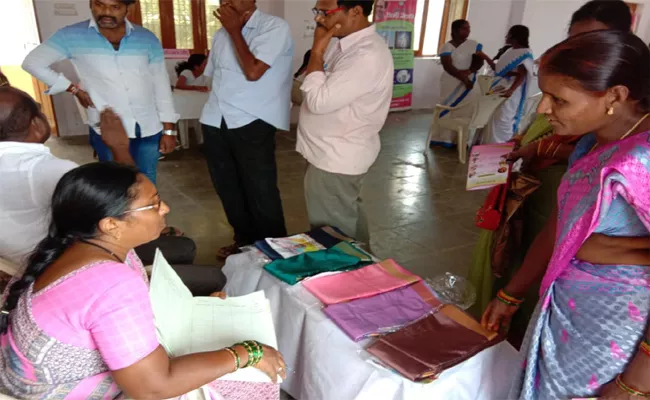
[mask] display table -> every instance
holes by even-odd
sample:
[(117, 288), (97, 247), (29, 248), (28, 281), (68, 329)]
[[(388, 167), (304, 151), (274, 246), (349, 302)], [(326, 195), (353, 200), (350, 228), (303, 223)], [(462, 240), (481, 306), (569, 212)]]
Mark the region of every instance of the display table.
[(483, 399), (506, 400), (515, 370), (520, 367), (518, 353), (509, 343), (503, 342), (444, 372), (439, 379), (429, 384), (414, 383), (368, 361), (369, 356), (363, 350), (368, 341), (355, 343), (322, 312), (322, 304), (300, 284), (290, 286), (264, 271), (265, 260), (257, 252), (251, 251), (229, 257), (223, 270), (228, 279), (225, 289), (229, 296), (240, 296), (262, 289), (271, 303), (279, 348), (290, 370), (281, 388), (298, 400), (384, 400)]
[[(185, 149), (189, 148), (189, 123), (199, 120), (205, 104), (207, 101), (209, 96), (209, 92), (188, 91), (184, 90), (174, 89), (172, 94), (176, 112), (181, 115), (178, 124), (178, 129), (182, 145)], [(198, 124), (195, 125), (195, 130), (197, 130), (197, 142), (202, 143), (202, 136)]]

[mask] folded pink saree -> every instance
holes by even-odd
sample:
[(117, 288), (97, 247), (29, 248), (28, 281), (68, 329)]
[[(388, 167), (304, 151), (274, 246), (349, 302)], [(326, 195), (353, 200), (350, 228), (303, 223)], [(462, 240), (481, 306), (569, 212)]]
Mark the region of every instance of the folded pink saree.
[(371, 265), (352, 271), (310, 279), (302, 283), (309, 291), (326, 305), (335, 304), (355, 299), (369, 297), (410, 285), (421, 280), (421, 278), (408, 272), (394, 261), (390, 259), (376, 264)]

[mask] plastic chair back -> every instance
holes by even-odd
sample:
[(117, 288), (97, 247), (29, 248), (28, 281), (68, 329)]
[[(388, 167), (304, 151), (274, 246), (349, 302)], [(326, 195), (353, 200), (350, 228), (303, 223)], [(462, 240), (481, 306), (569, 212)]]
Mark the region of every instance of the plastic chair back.
[(488, 93), (492, 84), (494, 80), (494, 76), (485, 75), (481, 75), (477, 78), (479, 89), (480, 87), (481, 94), (484, 95)]
[(485, 127), (496, 110), (506, 99), (496, 94), (482, 94), (477, 100), (473, 117), (472, 118), (469, 123), (469, 129), (476, 129)]

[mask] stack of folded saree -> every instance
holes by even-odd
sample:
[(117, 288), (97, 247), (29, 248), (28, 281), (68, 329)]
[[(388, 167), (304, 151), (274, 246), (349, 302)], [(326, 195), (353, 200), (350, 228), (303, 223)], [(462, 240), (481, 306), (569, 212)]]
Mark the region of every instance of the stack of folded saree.
[[(407, 271), (391, 259), (376, 263), (372, 256), (355, 246), (354, 241), (333, 228), (326, 227), (288, 238), (266, 240), (255, 245), (274, 261), (265, 266), (265, 270), (279, 279), (292, 285), (299, 282), (325, 305), (323, 312), (344, 332), (355, 342), (372, 337), (378, 338), (367, 349), (379, 362), (409, 379), (418, 382), (425, 382), (435, 379), (440, 373), (470, 358), (481, 351), (499, 342), (502, 338), (482, 328), (480, 324), (455, 306), (443, 304), (421, 278)], [(327, 272), (339, 272), (334, 274), (322, 274)]]
[(395, 370), (410, 380), (418, 382), (432, 380), (436, 378), (444, 371), (470, 358), (485, 349), (500, 342), (503, 338), (496, 333), (487, 331), (475, 320), (458, 308), (452, 305), (445, 305), (438, 311), (396, 332), (382, 337), (367, 348), (368, 352), (377, 358), (381, 363)]

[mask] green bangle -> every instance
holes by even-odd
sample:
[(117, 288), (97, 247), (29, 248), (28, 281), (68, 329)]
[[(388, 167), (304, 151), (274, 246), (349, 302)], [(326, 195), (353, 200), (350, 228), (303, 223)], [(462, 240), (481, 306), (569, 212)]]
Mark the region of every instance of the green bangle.
[(254, 361), (254, 349), (252, 348), (248, 342), (241, 342), (243, 343), (238, 343), (245, 348), (248, 354), (248, 360), (245, 366), (245, 368), (252, 366)]
[(650, 338), (649, 340), (646, 336), (646, 338), (644, 338), (644, 342), (649, 346), (650, 346)]
[(237, 344), (243, 346), (246, 350), (248, 354), (248, 361), (245, 367), (256, 366), (261, 360), (263, 356), (263, 348), (258, 342), (254, 341), (245, 341)]
[(251, 349), (252, 357), (248, 366), (254, 366), (258, 364), (261, 360), (263, 356), (263, 348), (260, 343), (259, 343), (255, 341), (245, 341), (247, 342), (243, 342), (248, 346), (246, 347)]
[(250, 345), (254, 348), (254, 360), (252, 366), (258, 365), (261, 360), (263, 355), (263, 349), (261, 345), (258, 342), (254, 341), (249, 341)]
[(497, 295), (496, 299), (501, 302), (507, 305), (515, 307), (519, 307), (520, 305), (521, 304), (514, 303), (506, 300), (498, 296)]

